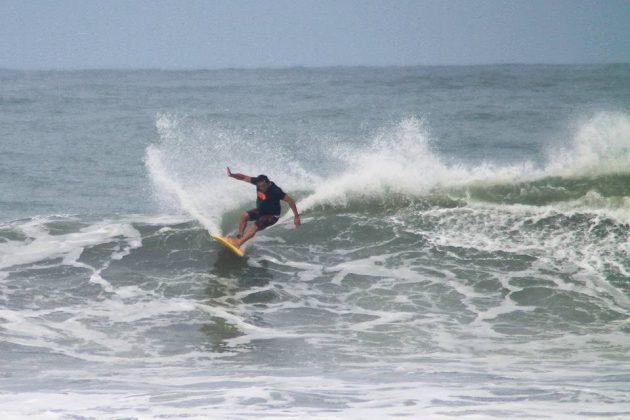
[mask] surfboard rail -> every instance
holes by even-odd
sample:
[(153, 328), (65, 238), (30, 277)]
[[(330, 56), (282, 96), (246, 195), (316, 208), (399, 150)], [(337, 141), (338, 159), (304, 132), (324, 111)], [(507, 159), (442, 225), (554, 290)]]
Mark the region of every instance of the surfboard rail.
[(226, 237), (221, 236), (217, 235), (211, 235), (212, 238), (218, 242), (219, 242), (236, 255), (240, 257), (244, 257), (245, 253), (241, 248), (237, 247), (228, 241)]

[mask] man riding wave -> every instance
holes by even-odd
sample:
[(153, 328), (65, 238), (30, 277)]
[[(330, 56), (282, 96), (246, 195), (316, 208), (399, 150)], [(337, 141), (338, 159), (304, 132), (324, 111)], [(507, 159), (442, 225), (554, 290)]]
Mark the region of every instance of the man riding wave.
[[(236, 238), (230, 237), (226, 239), (234, 245), (239, 248), (259, 231), (264, 229), (276, 223), (280, 217), (281, 213), (281, 209), (280, 200), (285, 201), (290, 207), (294, 215), (294, 223), (296, 227), (300, 226), (301, 220), (294, 199), (280, 188), (265, 175), (260, 175), (253, 177), (238, 173), (232, 173), (228, 166), (227, 171), (228, 176), (242, 181), (256, 185), (257, 195), (256, 208), (242, 213), (240, 218), (238, 234)], [(246, 232), (245, 230), (249, 221), (255, 221)]]

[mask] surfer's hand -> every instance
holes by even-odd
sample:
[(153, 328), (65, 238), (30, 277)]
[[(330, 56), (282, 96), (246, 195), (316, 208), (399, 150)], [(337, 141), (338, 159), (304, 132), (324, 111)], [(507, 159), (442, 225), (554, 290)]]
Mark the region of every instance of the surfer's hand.
[(301, 219), (299, 214), (294, 216), (294, 223), (296, 227), (299, 227), (301, 224)]
[(227, 171), (228, 177), (232, 177), (232, 173), (229, 167), (227, 167)]

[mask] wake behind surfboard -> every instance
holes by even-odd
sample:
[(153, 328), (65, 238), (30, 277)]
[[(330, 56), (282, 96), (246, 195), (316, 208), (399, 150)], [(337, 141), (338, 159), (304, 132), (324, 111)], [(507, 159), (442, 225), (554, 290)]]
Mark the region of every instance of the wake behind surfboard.
[(219, 242), (236, 255), (240, 257), (244, 257), (245, 253), (242, 249), (237, 247), (228, 241), (226, 237), (221, 236), (217, 236), (211, 235), (213, 239)]

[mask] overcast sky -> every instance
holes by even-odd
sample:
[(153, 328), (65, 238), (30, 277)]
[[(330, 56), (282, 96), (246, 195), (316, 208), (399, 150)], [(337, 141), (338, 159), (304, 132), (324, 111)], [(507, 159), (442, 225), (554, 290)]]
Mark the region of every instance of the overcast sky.
[(630, 0), (341, 0), (195, 1), (135, 0), (119, 1), (64, 0), (50, 1), (0, 0), (0, 68), (27, 69), (155, 68), (162, 69), (361, 65), (422, 65), (512, 63), (593, 63), (630, 62)]

